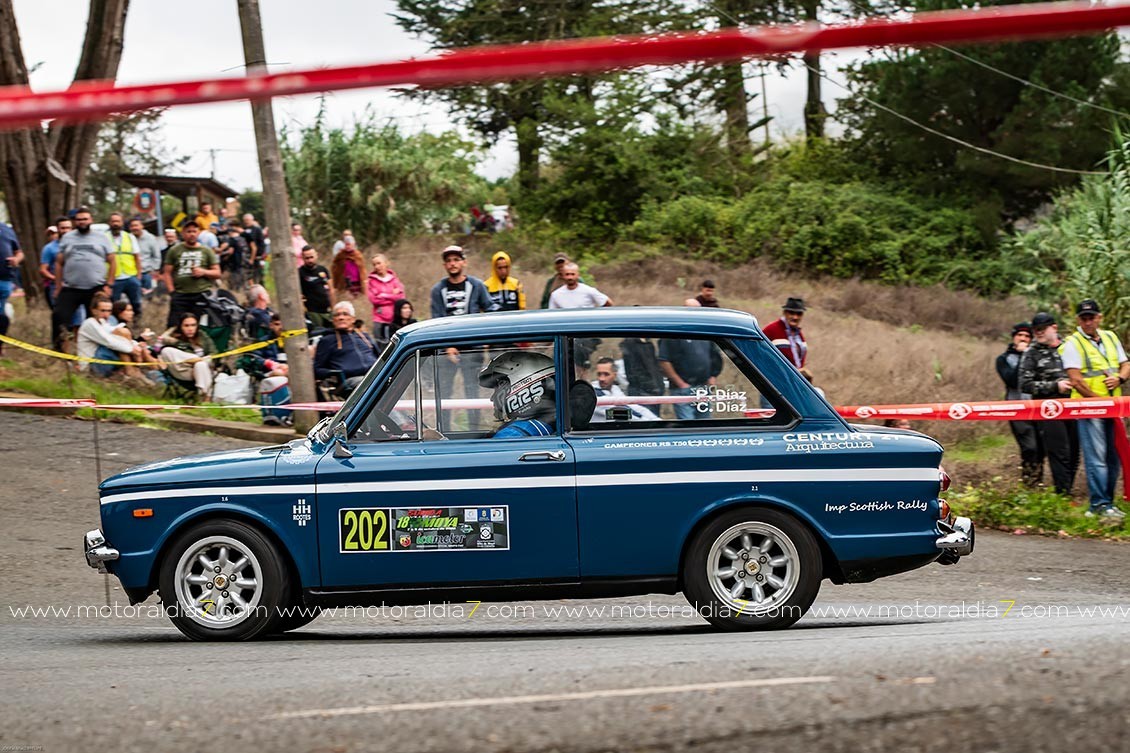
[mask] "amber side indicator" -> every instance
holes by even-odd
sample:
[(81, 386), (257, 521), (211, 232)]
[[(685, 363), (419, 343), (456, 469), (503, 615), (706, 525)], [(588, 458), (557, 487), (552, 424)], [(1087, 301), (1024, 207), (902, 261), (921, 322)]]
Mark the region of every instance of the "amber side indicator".
[(133, 517), (138, 518), (145, 518), (154, 516), (153, 509), (149, 508), (140, 508), (132, 511)]

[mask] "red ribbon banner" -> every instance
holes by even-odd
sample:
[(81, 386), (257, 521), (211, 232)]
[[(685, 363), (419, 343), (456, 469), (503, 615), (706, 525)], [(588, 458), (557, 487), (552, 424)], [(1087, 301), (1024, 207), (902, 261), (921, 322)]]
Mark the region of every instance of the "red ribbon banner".
[(1046, 3), (930, 12), (895, 18), (879, 18), (828, 26), (812, 24), (644, 36), (611, 37), (471, 48), (419, 59), (228, 78), (119, 86), (103, 81), (78, 81), (65, 91), (35, 93), (26, 87), (0, 87), (0, 126), (15, 127), (53, 118), (92, 119), (113, 114), (177, 105), (273, 97), (358, 88), (413, 85), (431, 87), (609, 71), (649, 65), (669, 65), (697, 61), (711, 62), (818, 50), (1059, 36), (1096, 32), (1130, 24), (1130, 4), (1098, 5), (1087, 2), (1052, 2)]

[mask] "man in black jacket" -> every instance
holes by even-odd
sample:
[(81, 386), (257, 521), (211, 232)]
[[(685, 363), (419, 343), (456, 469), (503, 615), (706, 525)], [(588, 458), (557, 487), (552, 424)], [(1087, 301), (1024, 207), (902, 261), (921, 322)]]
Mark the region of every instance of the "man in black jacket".
[(665, 389), (663, 375), (658, 363), (655, 346), (650, 339), (634, 337), (623, 340), (620, 345), (624, 363), (624, 370), (629, 386), (628, 394), (636, 396), (656, 396), (663, 395)]
[[(1033, 399), (1061, 399), (1067, 397), (1071, 388), (1058, 351), (1060, 340), (1055, 319), (1048, 313), (1040, 312), (1033, 317), (1032, 325), (1035, 341), (1022, 355), (1019, 368), (1018, 389), (1032, 395)], [(1072, 420), (1042, 420), (1037, 422), (1057, 493), (1070, 495), (1078, 466), (1079, 448), (1076, 422)], [(1057, 403), (1048, 403), (1052, 409)]]
[[(1006, 388), (1005, 400), (1026, 400), (1032, 397), (1019, 388), (1019, 369), (1021, 358), (1031, 345), (1032, 329), (1028, 322), (1022, 322), (1013, 327), (1011, 335), (1012, 341), (1006, 350), (996, 359), (996, 369)], [(1010, 421), (1010, 427), (1019, 448), (1021, 459), (1021, 479), (1025, 486), (1034, 487), (1042, 481), (1045, 452), (1039, 432), (1033, 421)]]
[(314, 361), (315, 377), (320, 380), (335, 376), (343, 379), (345, 391), (351, 391), (374, 364), (379, 353), (372, 339), (362, 331), (355, 327), (356, 319), (355, 310), (350, 302), (344, 301), (334, 305), (332, 317), (334, 330), (320, 338), (316, 349)]

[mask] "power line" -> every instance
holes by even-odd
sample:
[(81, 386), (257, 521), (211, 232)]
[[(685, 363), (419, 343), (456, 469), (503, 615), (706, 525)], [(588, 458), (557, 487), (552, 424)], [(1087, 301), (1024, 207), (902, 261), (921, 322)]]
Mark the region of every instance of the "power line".
[(1087, 101), (1052, 89), (997, 68), (989, 64), (941, 44), (935, 44), (934, 46), (981, 67), (1022, 84), (1039, 90), (1056, 97), (1064, 99), (1083, 106), (1092, 108), (1122, 117), (1130, 118), (1130, 113), (1124, 112)]
[(1084, 175), (1107, 175), (1103, 172), (1072, 169), (1048, 165), (1030, 161), (1015, 157), (973, 144), (930, 127), (896, 111), (866, 96), (856, 92), (846, 85), (836, 81), (819, 70), (810, 66), (804, 65), (811, 71), (844, 90), (854, 97), (861, 99), (873, 106), (925, 131), (967, 148), (1002, 159), (1030, 167), (1057, 172)]

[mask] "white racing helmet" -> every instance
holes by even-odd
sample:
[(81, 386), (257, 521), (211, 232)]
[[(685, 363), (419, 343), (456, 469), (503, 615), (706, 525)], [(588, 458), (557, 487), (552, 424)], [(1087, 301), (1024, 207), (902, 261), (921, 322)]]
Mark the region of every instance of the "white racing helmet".
[(552, 417), (554, 412), (555, 398), (554, 378), (555, 372), (553, 359), (543, 354), (529, 351), (507, 351), (495, 357), (479, 372), (479, 382), (482, 387), (495, 389), (492, 396), (495, 418), (505, 421), (521, 418)]

